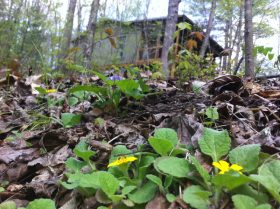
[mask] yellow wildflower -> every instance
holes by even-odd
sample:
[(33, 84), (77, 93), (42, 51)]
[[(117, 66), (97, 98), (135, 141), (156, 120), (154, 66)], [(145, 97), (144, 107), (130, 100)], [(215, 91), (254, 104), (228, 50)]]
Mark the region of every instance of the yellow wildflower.
[(241, 174), (242, 174), (241, 169), (242, 171), (243, 167), (236, 164), (234, 164), (230, 165), (228, 162), (221, 160), (218, 162), (213, 162), (212, 165), (220, 170), (219, 174), (225, 174), (223, 173), (230, 171), (228, 170), (233, 170), (239, 172)]
[(46, 92), (49, 93), (56, 93), (58, 91), (55, 89), (47, 89)]
[(137, 158), (133, 156), (124, 156), (120, 157), (116, 160), (110, 163), (107, 167), (118, 166), (122, 164), (129, 163), (127, 162), (132, 162), (136, 160), (137, 160)]

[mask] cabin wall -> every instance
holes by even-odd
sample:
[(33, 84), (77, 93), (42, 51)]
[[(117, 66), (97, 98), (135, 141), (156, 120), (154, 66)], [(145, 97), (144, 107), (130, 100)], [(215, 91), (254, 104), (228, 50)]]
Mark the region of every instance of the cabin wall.
[(94, 48), (93, 55), (93, 63), (99, 66), (103, 66), (111, 64), (116, 64), (133, 63), (136, 58), (137, 48), (140, 47), (142, 42), (141, 37), (141, 31), (135, 28), (126, 26), (125, 27), (117, 26), (112, 27), (114, 34), (116, 42), (117, 48), (113, 47), (108, 39), (104, 39), (105, 29), (109, 27), (106, 25), (98, 28), (98, 34), (96, 35), (97, 39), (102, 40), (100, 41), (96, 40), (97, 43)]

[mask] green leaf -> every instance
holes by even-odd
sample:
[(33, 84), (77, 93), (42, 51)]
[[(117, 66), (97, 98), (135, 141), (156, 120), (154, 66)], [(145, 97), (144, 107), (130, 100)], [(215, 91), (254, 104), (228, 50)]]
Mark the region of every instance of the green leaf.
[(148, 140), (150, 144), (156, 152), (162, 156), (167, 156), (171, 152), (174, 147), (172, 143), (169, 140), (165, 139), (161, 139), (153, 137), (150, 137)]
[(46, 89), (45, 89), (41, 87), (35, 87), (35, 91), (36, 89), (39, 93), (40, 94), (44, 95), (48, 93), (47, 92)]
[(164, 183), (164, 187), (166, 190), (170, 187), (168, 186), (171, 186), (173, 180), (173, 176), (169, 175), (167, 176), (166, 177)]
[(107, 209), (109, 208), (104, 206), (100, 206), (96, 209)]
[(4, 192), (6, 190), (4, 188), (0, 186), (0, 192)]
[(188, 177), (188, 175), (190, 171), (190, 166), (189, 162), (184, 159), (175, 157), (160, 157), (159, 159), (158, 157), (154, 163), (154, 167), (159, 171), (165, 174), (180, 178)]
[(74, 97), (69, 97), (68, 100), (69, 105), (72, 107), (76, 105), (79, 101), (78, 98)]
[(218, 120), (219, 118), (219, 114), (216, 107), (209, 107), (207, 108), (205, 113), (207, 117), (213, 120)]
[(114, 81), (111, 80), (107, 78), (104, 74), (94, 71), (91, 71), (98, 76), (104, 83), (111, 86), (114, 85)]
[(126, 195), (130, 193), (138, 187), (135, 186), (127, 186), (123, 188), (122, 191), (122, 195)]
[(0, 209), (16, 209), (17, 207), (16, 208), (16, 203), (12, 201), (4, 201), (6, 202), (2, 202), (0, 205)]
[(66, 168), (70, 170), (71, 171), (75, 172), (79, 172), (81, 168), (87, 165), (87, 163), (83, 161), (78, 160), (72, 157), (70, 157), (70, 159), (69, 157), (65, 163), (66, 167)]
[(163, 191), (164, 191), (162, 180), (158, 177), (154, 175), (150, 174), (146, 176), (146, 178), (153, 182), (157, 185), (158, 185), (160, 190)]
[(176, 131), (172, 130), (174, 129), (166, 128), (159, 128), (161, 129), (156, 129), (154, 135), (155, 138), (161, 139), (165, 139), (170, 141), (173, 145), (174, 146), (176, 146), (178, 142), (178, 137)]
[(82, 140), (75, 146), (74, 150), (73, 150), (76, 155), (84, 160), (84, 161), (89, 162), (91, 155), (92, 157), (95, 153), (95, 152), (89, 149), (88, 148), (88, 144), (84, 141), (86, 140)]
[(257, 206), (256, 209), (271, 209), (271, 205), (267, 204), (264, 204)]
[(186, 22), (181, 22), (177, 24), (177, 27), (181, 30), (186, 30), (184, 29), (191, 30), (192, 30), (192, 28), (191, 24), (190, 24)]
[(66, 128), (70, 128), (74, 126), (79, 124), (81, 121), (81, 115), (70, 113), (62, 113), (61, 115), (61, 119), (63, 124), (65, 127)]
[(67, 174), (68, 178), (67, 182), (61, 182), (62, 185), (67, 189), (73, 189), (78, 187), (87, 188), (91, 188), (96, 189), (100, 188), (99, 178), (100, 172), (96, 172), (89, 174), (85, 174), (78, 172), (77, 173), (71, 174)]
[(267, 203), (269, 199), (268, 195), (260, 190), (259, 188), (256, 189), (252, 187), (252, 186), (248, 184), (244, 184), (232, 190), (231, 189), (231, 194), (238, 194), (245, 195), (251, 197), (256, 200), (258, 200), (258, 203)]
[(142, 91), (139, 85), (140, 84), (135, 81), (130, 79), (126, 79), (124, 80), (116, 81), (115, 83), (119, 88), (126, 96), (130, 96), (138, 100), (142, 98), (143, 98), (144, 94), (141, 93)]
[(259, 162), (260, 146), (259, 144), (253, 144), (249, 145), (246, 145), (238, 147), (230, 151), (229, 156), (229, 161), (233, 164), (237, 164), (243, 167), (243, 172), (248, 172), (252, 171), (257, 168)]
[(202, 138), (198, 141), (201, 151), (205, 154), (211, 156), (213, 161), (219, 161), (221, 157), (227, 154), (230, 149), (231, 144), (230, 146), (231, 141), (227, 131), (226, 130), (220, 131), (208, 128), (205, 128), (204, 131)]
[(212, 178), (212, 182), (217, 186), (224, 187), (222, 186), (229, 188), (227, 189), (231, 190), (237, 187), (252, 181), (250, 178), (244, 175), (240, 174), (237, 172), (233, 171), (229, 171), (224, 174), (219, 174), (215, 176)]
[(270, 61), (274, 58), (274, 54), (270, 53), (269, 52), (268, 57)]
[(140, 161), (138, 167), (139, 169), (138, 174), (138, 178), (140, 179), (144, 179), (148, 171), (150, 166), (154, 163), (155, 158), (151, 156), (142, 156), (140, 159)]
[(238, 194), (233, 196), (232, 197), (233, 202), (236, 209), (271, 209), (271, 206), (268, 204), (264, 204), (257, 206), (257, 204), (258, 204), (256, 200), (248, 196)]
[(119, 181), (111, 174), (107, 172), (100, 171), (99, 174), (99, 181), (100, 187), (104, 193), (106, 193), (108, 196), (111, 195), (115, 194), (119, 187)]
[(106, 93), (106, 89), (102, 87), (96, 86), (85, 86), (87, 85), (83, 86), (80, 85), (73, 87), (70, 89), (69, 88), (68, 94), (78, 92), (84, 92), (82, 91), (90, 92), (95, 94), (99, 94), (100, 93), (104, 94)]
[(166, 199), (169, 200), (167, 201), (171, 203), (175, 201), (176, 200), (176, 196), (171, 193), (167, 193), (169, 194), (166, 194)]
[(140, 188), (133, 193), (132, 194), (128, 194), (129, 199), (138, 204), (141, 204), (146, 203), (153, 199), (156, 193), (157, 189), (157, 185), (152, 182), (149, 181)]
[(203, 190), (202, 187), (198, 186), (189, 186), (189, 187), (185, 189), (183, 195), (183, 199), (186, 203), (190, 204), (193, 208), (200, 209), (208, 209), (209, 203), (210, 205), (209, 198), (210, 194), (211, 196), (211, 192)]
[(41, 208), (48, 209), (56, 209), (54, 201), (49, 199), (37, 199), (35, 200), (31, 202), (30, 202), (26, 208), (27, 209), (43, 209)]
[(203, 179), (205, 183), (208, 183), (210, 179), (210, 175), (209, 174), (200, 163), (194, 156), (190, 156), (191, 163), (195, 166), (196, 170), (198, 171), (200, 175)]
[(114, 149), (112, 150), (111, 155), (109, 162), (111, 162), (115, 160), (121, 155), (127, 155), (132, 153), (131, 150), (127, 149), (127, 147), (123, 145), (118, 145), (112, 148)]
[(138, 82), (139, 85), (142, 91), (142, 92), (146, 93), (150, 92), (150, 87), (141, 79), (139, 79)]
[(280, 161), (278, 160), (273, 160), (267, 163), (266, 163), (259, 167), (258, 171), (258, 175), (250, 175), (250, 178), (256, 181), (257, 181), (265, 187), (276, 200), (280, 203), (280, 171), (279, 173), (280, 167)]

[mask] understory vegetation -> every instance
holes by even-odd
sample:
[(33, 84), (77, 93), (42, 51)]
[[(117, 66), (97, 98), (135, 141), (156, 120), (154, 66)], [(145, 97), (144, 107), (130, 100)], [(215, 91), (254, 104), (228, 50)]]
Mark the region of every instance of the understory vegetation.
[[(280, 23), (280, 3), (272, 0), (242, 0), (238, 1), (224, 0), (192, 1), (168, 0), (74, 0), (0, 0), (0, 209), (201, 209), (280, 209), (280, 67), (280, 30), (271, 25)], [(165, 4), (168, 8), (168, 13), (161, 17)]]

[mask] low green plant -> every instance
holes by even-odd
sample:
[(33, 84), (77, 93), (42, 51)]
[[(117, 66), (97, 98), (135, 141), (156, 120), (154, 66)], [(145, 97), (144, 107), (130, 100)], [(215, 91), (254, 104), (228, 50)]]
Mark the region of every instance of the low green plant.
[(70, 128), (74, 126), (79, 124), (81, 121), (81, 116), (80, 114), (68, 113), (62, 113), (61, 116), (61, 121), (64, 127), (66, 128)]
[(214, 77), (215, 73), (215, 70), (217, 66), (213, 61), (212, 57), (208, 54), (209, 55), (205, 58), (201, 58), (199, 55), (188, 50), (181, 50), (178, 54), (178, 59), (179, 61), (176, 66), (176, 76), (179, 78), (180, 82), (183, 82), (199, 78), (201, 79), (206, 78), (210, 78)]
[[(144, 208), (146, 204), (154, 198), (157, 193), (164, 195), (169, 202), (173, 202), (179, 196), (180, 192), (179, 188), (183, 188), (182, 200), (193, 208), (201, 209), (220, 206), (222, 198), (230, 197), (236, 209), (243, 209), (242, 205), (252, 205), (247, 208), (273, 208), (270, 204), (271, 197), (280, 204), (279, 187), (280, 189), (280, 177), (277, 171), (280, 169), (280, 161), (272, 158), (266, 157), (261, 153), (259, 144), (245, 145), (231, 149), (231, 140), (227, 131), (225, 130), (218, 131), (210, 128), (205, 128), (203, 135), (198, 143), (201, 152), (212, 159), (214, 173), (207, 171), (200, 162), (184, 145), (180, 144), (177, 134), (174, 130), (167, 128), (156, 129), (154, 135), (147, 140), (155, 152), (145, 151), (145, 147), (139, 147), (137, 152), (133, 152), (122, 145), (115, 146), (112, 151), (108, 166), (102, 170), (98, 170), (90, 158), (96, 154), (89, 149), (85, 141), (81, 142), (75, 147), (74, 152), (79, 159), (75, 158), (69, 158), (66, 163), (68, 170), (66, 182), (62, 182), (62, 185), (68, 189), (77, 189), (82, 195), (87, 196), (95, 195), (98, 201), (106, 206), (112, 205), (115, 207), (122, 205), (132, 208), (136, 207)], [(81, 170), (87, 170), (86, 174)], [(188, 181), (189, 186), (185, 186)], [(83, 169), (86, 167), (90, 169)]]
[[(40, 198), (42, 199), (37, 199), (30, 202), (29, 203), (27, 206), (28, 207), (18, 207), (18, 209), (43, 209), (41, 208), (48, 209), (56, 209), (54, 201), (49, 199), (44, 199)], [(2, 203), (1, 202), (0, 207), (2, 209), (16, 209), (16, 203), (13, 201), (6, 201)]]
[(88, 92), (95, 95), (97, 99), (94, 104), (97, 106), (104, 108), (106, 106), (111, 106), (116, 111), (118, 110), (122, 94), (123, 94), (128, 98), (133, 98), (137, 100), (142, 99), (145, 95), (145, 93), (149, 92), (149, 88), (142, 79), (137, 80), (129, 79), (120, 79), (119, 76), (112, 76), (112, 78), (107, 77), (101, 73), (97, 72), (93, 72), (104, 82), (104, 85), (102, 86), (79, 85), (74, 87), (70, 89), (68, 93), (71, 94), (83, 91), (84, 92)]

